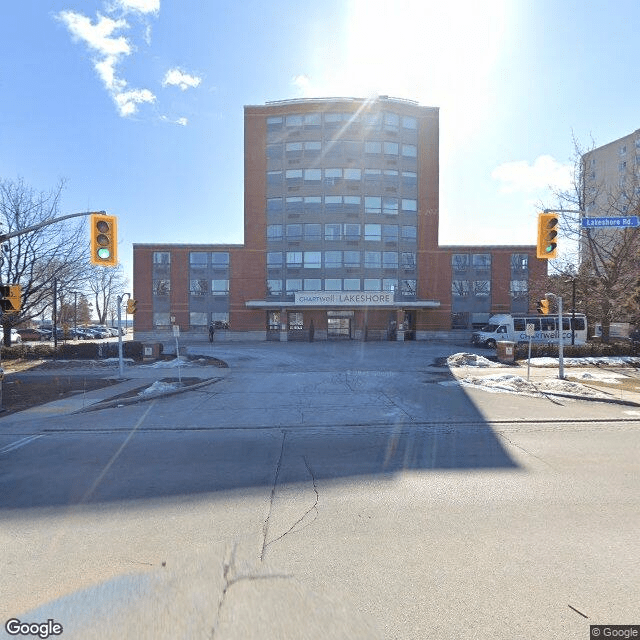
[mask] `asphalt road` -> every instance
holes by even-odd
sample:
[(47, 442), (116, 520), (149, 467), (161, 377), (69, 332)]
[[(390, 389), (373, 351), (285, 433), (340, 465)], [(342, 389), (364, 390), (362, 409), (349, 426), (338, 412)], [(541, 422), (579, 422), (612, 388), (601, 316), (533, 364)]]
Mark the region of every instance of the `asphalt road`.
[(43, 623), (51, 618), (64, 626), (63, 638), (510, 638), (589, 638), (589, 624), (640, 624), (638, 415), (628, 407), (580, 401), (498, 395), (452, 385), (449, 370), (437, 365), (441, 357), (462, 349), (454, 345), (320, 344), (216, 345), (197, 348), (228, 361), (231, 368), (219, 383), (199, 390), (135, 405), (29, 423), (0, 430), (0, 545), (4, 555), (0, 582), (1, 618)]

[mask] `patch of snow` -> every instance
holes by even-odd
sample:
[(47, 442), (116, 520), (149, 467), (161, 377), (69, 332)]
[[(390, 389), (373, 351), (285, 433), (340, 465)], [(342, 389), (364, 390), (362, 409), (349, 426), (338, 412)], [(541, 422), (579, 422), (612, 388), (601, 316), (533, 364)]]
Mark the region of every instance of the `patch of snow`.
[(479, 367), (499, 367), (504, 365), (492, 361), (480, 355), (469, 353), (458, 353), (452, 355), (447, 358), (447, 366), (452, 367), (472, 366)]
[(181, 386), (177, 383), (167, 383), (160, 381), (156, 381), (150, 386), (136, 395), (140, 396), (144, 396), (153, 395), (164, 393), (178, 389)]
[(185, 366), (189, 364), (189, 360), (182, 356), (181, 356), (172, 360), (160, 360), (156, 362), (144, 365), (140, 365), (144, 367), (155, 368), (173, 368)]

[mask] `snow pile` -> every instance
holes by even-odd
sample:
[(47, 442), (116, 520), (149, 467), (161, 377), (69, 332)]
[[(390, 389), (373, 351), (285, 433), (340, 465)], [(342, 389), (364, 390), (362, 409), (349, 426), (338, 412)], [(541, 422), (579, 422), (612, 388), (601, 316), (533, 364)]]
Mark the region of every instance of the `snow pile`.
[[(601, 357), (563, 358), (564, 367), (597, 366), (611, 366), (616, 367), (635, 366), (640, 365), (640, 358), (628, 356), (612, 356), (606, 357)], [(545, 367), (558, 366), (558, 358), (547, 357), (531, 358), (531, 366), (540, 367)], [(521, 363), (526, 363), (526, 360), (522, 360)]]
[(474, 366), (477, 367), (499, 367), (503, 365), (492, 361), (480, 355), (469, 353), (458, 353), (452, 355), (447, 358), (447, 366), (452, 367)]
[(489, 392), (496, 392), (517, 393), (537, 397), (548, 395), (565, 395), (603, 399), (609, 399), (610, 395), (595, 390), (582, 384), (554, 378), (549, 378), (535, 381), (528, 381), (523, 377), (511, 374), (496, 374), (482, 377), (469, 376), (460, 379), (459, 383), (463, 386), (479, 388)]
[(138, 393), (138, 396), (143, 396), (141, 397), (156, 395), (173, 391), (181, 387), (180, 383), (167, 383), (160, 381), (156, 381), (149, 387), (142, 391)]
[(140, 365), (144, 367), (155, 368), (173, 368), (177, 367), (186, 366), (189, 364), (189, 360), (182, 356), (181, 356), (172, 360), (162, 360), (152, 363), (153, 364)]
[(621, 380), (627, 378), (627, 376), (613, 372), (595, 371), (597, 372), (584, 372), (572, 373), (570, 376), (586, 382), (600, 382), (612, 384), (619, 384)]

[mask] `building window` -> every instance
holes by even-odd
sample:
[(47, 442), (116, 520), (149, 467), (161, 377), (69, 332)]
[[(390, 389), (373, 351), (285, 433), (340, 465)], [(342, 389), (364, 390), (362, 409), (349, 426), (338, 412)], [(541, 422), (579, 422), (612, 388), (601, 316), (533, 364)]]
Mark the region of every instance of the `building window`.
[(321, 279), (313, 279), (304, 279), (304, 291), (321, 291)]
[(325, 279), (325, 291), (338, 291), (342, 290), (342, 279)]
[(479, 297), (488, 297), (490, 294), (490, 286), (491, 284), (489, 280), (482, 280), (480, 281), (474, 281), (473, 285), (474, 291), (474, 296)]
[(205, 252), (190, 252), (190, 265), (194, 267), (203, 267), (207, 266), (208, 262), (208, 254)]
[(380, 279), (370, 278), (365, 278), (363, 284), (365, 291), (380, 291)]
[(214, 269), (227, 268), (229, 265), (230, 257), (228, 252), (212, 252), (211, 255), (211, 264)]
[(360, 291), (360, 279), (346, 278), (343, 282), (343, 289), (346, 291)]
[(391, 279), (385, 278), (387, 279), (383, 279), (383, 291), (391, 292), (395, 292), (398, 288), (398, 283), (397, 279)]
[(412, 189), (417, 187), (417, 173), (409, 171), (402, 171), (402, 183), (404, 188), (408, 189)]
[(336, 213), (340, 212), (342, 205), (342, 196), (325, 196), (325, 209), (327, 213)]
[(475, 269), (482, 270), (486, 270), (490, 269), (491, 265), (491, 254), (472, 254), (472, 264)]
[(302, 241), (302, 233), (303, 229), (302, 224), (287, 224), (286, 227), (286, 236), (288, 241)]
[(400, 119), (399, 115), (392, 113), (385, 113), (383, 122), (385, 131), (390, 132), (397, 133), (399, 129)]
[(266, 146), (266, 155), (268, 160), (281, 160), (283, 152), (283, 144), (271, 144)]
[(403, 211), (412, 212), (417, 212), (417, 200), (415, 199), (404, 199), (403, 197), (402, 202), (402, 209)]
[(325, 251), (325, 269), (342, 268), (342, 251)]
[(279, 296), (282, 291), (282, 281), (278, 279), (267, 279), (267, 295), (272, 296)]
[(513, 298), (521, 298), (528, 297), (528, 281), (524, 280), (511, 280), (510, 285), (510, 293)]
[(304, 239), (307, 241), (321, 241), (322, 237), (322, 224), (304, 224)]
[(277, 213), (282, 212), (283, 208), (283, 198), (267, 198), (267, 212), (272, 213)]
[(298, 157), (302, 156), (302, 152), (303, 148), (302, 142), (290, 142), (285, 144), (285, 153), (288, 158), (294, 157)]
[(216, 329), (229, 329), (229, 312), (211, 312), (211, 321)]
[(304, 125), (305, 129), (313, 129), (321, 127), (321, 113), (312, 113), (310, 114), (304, 114)]
[(381, 256), (381, 252), (376, 252), (366, 251), (365, 254), (365, 265), (364, 263), (365, 268), (381, 268), (382, 264)]
[(213, 279), (212, 282), (212, 294), (217, 296), (224, 295), (229, 295), (229, 279)]
[(403, 116), (402, 121), (402, 125), (404, 129), (415, 130), (417, 130), (417, 119), (413, 117), (405, 116)]
[(322, 178), (322, 169), (304, 169), (304, 180), (305, 184), (310, 185), (317, 185), (321, 184)]
[(416, 254), (412, 252), (402, 252), (401, 256), (402, 264), (402, 268), (406, 271), (410, 271), (415, 270), (416, 264)]
[(273, 331), (278, 331), (280, 328), (280, 312), (276, 311), (269, 311), (267, 320), (268, 330)]
[(286, 127), (303, 127), (303, 115), (295, 114), (291, 114), (286, 116), (285, 123)]
[(286, 257), (287, 267), (294, 268), (302, 268), (303, 252), (287, 252)]
[(283, 238), (283, 225), (267, 225), (267, 241), (281, 241)]
[(304, 251), (304, 268), (318, 269), (321, 268), (321, 252), (314, 252)]
[(285, 177), (288, 185), (297, 184), (301, 184), (303, 177), (303, 173), (302, 169), (288, 169), (285, 173)]
[(417, 238), (417, 226), (407, 225), (402, 227), (402, 239), (408, 241), (415, 241)]
[(336, 241), (341, 239), (341, 224), (325, 224), (325, 240), (330, 241)]
[(389, 198), (385, 197), (383, 200), (383, 213), (387, 215), (391, 214), (396, 216), (398, 213), (398, 198)]
[(286, 295), (292, 295), (296, 292), (302, 290), (302, 279), (286, 279)]
[(358, 241), (360, 238), (360, 224), (344, 223), (344, 235), (346, 240), (351, 241)]
[(304, 201), (303, 197), (295, 196), (297, 197), (289, 197), (285, 198), (285, 210), (287, 214), (301, 214), (303, 211), (303, 205)]
[(384, 142), (383, 146), (384, 154), (386, 156), (398, 157), (399, 152), (399, 144), (396, 142)]
[(207, 295), (208, 291), (208, 281), (205, 279), (190, 279), (190, 295), (195, 296), (203, 296)]
[(529, 257), (528, 254), (511, 254), (511, 267), (512, 271), (528, 271), (528, 261)]
[(303, 205), (305, 213), (317, 213), (321, 212), (322, 208), (322, 200), (321, 196), (305, 196), (304, 199), (304, 205)]
[(344, 268), (359, 268), (361, 259), (359, 251), (344, 251), (343, 255), (344, 257)]
[(469, 265), (469, 254), (453, 254), (451, 258), (451, 265), (455, 271), (463, 271), (468, 269)]
[(266, 121), (267, 125), (267, 131), (278, 131), (282, 129), (283, 121), (282, 116), (270, 116), (272, 117), (267, 117)]
[(268, 268), (278, 268), (282, 267), (283, 260), (283, 256), (282, 252), (267, 252), (267, 264)]
[(155, 279), (152, 284), (153, 290), (153, 296), (160, 297), (168, 296), (170, 293), (170, 285), (171, 281), (168, 279)]
[(361, 181), (361, 169), (350, 168), (346, 168), (344, 171), (344, 179), (347, 181)]
[(342, 181), (343, 172), (341, 168), (326, 168), (324, 171), (324, 179), (325, 185), (330, 186), (335, 186), (339, 185)]
[(303, 324), (303, 312), (289, 312), (288, 315), (289, 330), (302, 330), (304, 325)]
[(381, 214), (382, 208), (382, 198), (374, 196), (365, 196), (365, 213), (376, 214)]
[(398, 239), (398, 225), (382, 225), (382, 238), (385, 243), (397, 243)]
[(359, 213), (361, 205), (361, 196), (344, 196), (344, 205), (343, 209), (346, 214), (355, 214)]
[(400, 292), (402, 296), (407, 297), (415, 297), (417, 289), (417, 280), (401, 280), (400, 287)]
[(365, 224), (365, 241), (381, 241), (381, 224)]
[(267, 171), (267, 185), (274, 187), (281, 187), (283, 178), (283, 171)]
[(388, 269), (398, 269), (398, 253), (394, 252), (384, 251), (383, 254), (383, 268)]
[(197, 327), (208, 326), (208, 314), (205, 312), (190, 312), (190, 325), (193, 327)]
[(153, 312), (153, 324), (154, 328), (168, 328), (170, 325), (170, 314), (167, 312)]
[(153, 264), (157, 264), (166, 265), (170, 264), (171, 260), (171, 256), (170, 252), (153, 252)]
[(452, 295), (455, 297), (465, 297), (469, 296), (470, 290), (470, 285), (469, 281), (465, 280), (452, 280)]
[(413, 158), (417, 158), (417, 146), (415, 145), (403, 144), (402, 147), (402, 153), (403, 157)]

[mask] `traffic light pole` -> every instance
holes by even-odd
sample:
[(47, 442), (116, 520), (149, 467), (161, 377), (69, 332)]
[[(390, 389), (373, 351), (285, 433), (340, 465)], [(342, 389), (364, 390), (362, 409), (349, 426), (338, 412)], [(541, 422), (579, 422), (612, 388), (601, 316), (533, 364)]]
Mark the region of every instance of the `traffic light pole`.
[(0, 243), (4, 242), (9, 239), (34, 231), (38, 230), (46, 226), (68, 219), (76, 217), (89, 216), (95, 214), (105, 214), (105, 211), (94, 212), (96, 211), (90, 211), (88, 212), (82, 212), (70, 214), (49, 220), (9, 233), (4, 234), (0, 234)]
[(558, 335), (559, 357), (559, 379), (564, 380), (564, 369), (563, 346), (563, 314), (562, 297), (552, 293), (545, 293), (545, 298), (552, 297), (557, 298), (558, 310)]
[(123, 344), (122, 337), (121, 314), (122, 309), (122, 303), (125, 296), (131, 297), (129, 293), (126, 293), (122, 296), (117, 296), (117, 308), (118, 330), (118, 342), (119, 364), (119, 378), (123, 379), (124, 377)]

